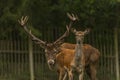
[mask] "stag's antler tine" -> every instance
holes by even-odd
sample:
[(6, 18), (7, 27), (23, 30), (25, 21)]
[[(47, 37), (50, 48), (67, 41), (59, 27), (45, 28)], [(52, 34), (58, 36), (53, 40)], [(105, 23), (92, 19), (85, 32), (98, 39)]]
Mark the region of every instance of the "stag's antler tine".
[(78, 19), (77, 15), (75, 15), (72, 13), (73, 14), (67, 13), (67, 15), (70, 19), (70, 20), (74, 21)]
[(19, 20), (18, 21), (22, 27), (28, 34), (29, 36), (30, 34), (30, 36), (35, 43), (39, 44), (44, 46), (46, 43), (38, 38), (32, 34), (31, 30), (28, 30), (27, 26), (26, 28), (26, 24), (29, 18), (28, 17), (28, 16), (23, 17), (22, 15), (22, 18)]
[(70, 28), (67, 24), (66, 27), (67, 31), (65, 32), (66, 34), (66, 36), (68, 36), (70, 31)]
[(59, 38), (53, 43), (55, 44), (59, 42), (69, 35), (70, 29), (74, 20), (75, 22), (77, 20), (77, 16), (75, 16), (72, 12), (71, 16), (68, 12), (67, 15), (70, 19), (71, 20), (69, 24), (70, 25), (66, 25), (66, 29), (67, 29), (65, 33)]
[(72, 26), (66, 25), (66, 28), (68, 32), (70, 31), (71, 27)]
[(69, 31), (69, 28), (67, 24), (66, 27), (67, 31)]
[(79, 21), (78, 15), (75, 15), (77, 21), (78, 19)]
[(22, 19), (22, 20), (24, 26), (27, 22), (27, 16), (26, 16)]
[(89, 27), (88, 30), (87, 28), (84, 32), (84, 34), (88, 34), (90, 31)]
[(28, 21), (29, 17), (27, 16), (25, 16), (24, 22), (26, 23)]
[(66, 26), (66, 30), (67, 29), (65, 33), (59, 38), (54, 42), (54, 44), (59, 43), (60, 41), (64, 41), (62, 40), (69, 35), (69, 31), (70, 29), (69, 28), (71, 27)]
[(21, 21), (23, 21), (24, 17), (22, 15)]
[(73, 18), (74, 17), (69, 14), (71, 13), (67, 13), (67, 15), (70, 19), (70, 20), (74, 21)]
[(20, 20), (18, 20), (18, 21), (20, 25)]
[(72, 12), (72, 16), (74, 17), (75, 16)]

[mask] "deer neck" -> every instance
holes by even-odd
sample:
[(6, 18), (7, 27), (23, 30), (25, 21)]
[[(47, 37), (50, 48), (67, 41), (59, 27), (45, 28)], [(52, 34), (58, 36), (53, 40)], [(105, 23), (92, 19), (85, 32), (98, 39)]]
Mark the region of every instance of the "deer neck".
[(75, 57), (80, 57), (82, 53), (82, 49), (83, 43), (82, 41), (77, 41), (75, 49)]
[(76, 45), (75, 50), (75, 54), (74, 61), (75, 67), (80, 67), (81, 66), (81, 62), (80, 64), (82, 57), (83, 52), (82, 45), (83, 47), (83, 42), (81, 41), (75, 41), (77, 42)]
[(75, 52), (74, 58), (73, 59), (71, 63), (71, 65), (74, 71), (75, 68), (75, 70), (78, 69), (76, 70), (83, 68), (81, 66), (82, 62), (81, 64), (82, 58), (83, 54), (82, 56), (83, 51), (82, 46), (83, 48), (83, 42), (79, 41), (76, 41)]

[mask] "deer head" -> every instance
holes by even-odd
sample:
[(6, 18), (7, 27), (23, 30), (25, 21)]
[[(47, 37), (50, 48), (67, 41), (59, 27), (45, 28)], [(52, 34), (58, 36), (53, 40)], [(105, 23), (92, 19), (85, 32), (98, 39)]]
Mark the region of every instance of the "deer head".
[(76, 29), (72, 28), (71, 31), (75, 34), (76, 40), (78, 43), (81, 42), (83, 42), (84, 38), (84, 36), (90, 32), (90, 29), (86, 29), (85, 31), (77, 31)]
[(71, 21), (70, 21), (69, 25), (66, 26), (66, 30), (67, 29), (64, 34), (55, 41), (52, 43), (48, 43), (38, 38), (31, 33), (31, 30), (28, 30), (27, 25), (26, 27), (27, 20), (28, 22), (28, 17), (27, 16), (23, 17), (19, 20), (18, 21), (23, 29), (27, 32), (27, 34), (31, 37), (32, 41), (39, 45), (44, 49), (45, 49), (45, 54), (47, 61), (49, 67), (51, 68), (52, 65), (53, 67), (55, 63), (56, 55), (61, 51), (60, 47), (63, 42), (64, 42), (64, 38), (68, 36), (69, 34), (69, 32), (73, 22), (74, 21), (77, 19), (77, 15), (76, 17), (73, 13), (71, 16), (68, 12), (67, 14)]

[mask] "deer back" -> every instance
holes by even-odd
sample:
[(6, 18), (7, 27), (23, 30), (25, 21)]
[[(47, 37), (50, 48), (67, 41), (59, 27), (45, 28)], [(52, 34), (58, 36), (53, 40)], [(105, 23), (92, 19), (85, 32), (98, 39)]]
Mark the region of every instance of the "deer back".
[[(88, 64), (97, 62), (99, 60), (100, 54), (99, 50), (88, 44), (84, 44), (83, 47), (83, 53), (85, 57), (85, 65), (89, 65)], [(74, 54), (75, 50), (74, 52), (76, 44), (67, 43), (63, 43), (61, 46), (62, 49), (63, 47), (63, 49), (59, 55), (61, 55), (61, 57), (64, 57), (67, 56), (67, 58), (60, 58), (63, 59), (69, 59), (71, 61), (70, 59), (73, 59), (75, 52)], [(73, 57), (70, 56), (71, 54), (72, 56)], [(65, 56), (63, 56), (63, 55), (64, 55)]]
[(75, 44), (67, 43), (63, 43), (61, 46), (61, 48), (71, 49), (75, 49), (76, 44), (75, 46)]
[(95, 63), (99, 60), (100, 54), (99, 50), (95, 48), (88, 44), (84, 44), (83, 47), (83, 51), (85, 58), (85, 64), (87, 65), (91, 63)]

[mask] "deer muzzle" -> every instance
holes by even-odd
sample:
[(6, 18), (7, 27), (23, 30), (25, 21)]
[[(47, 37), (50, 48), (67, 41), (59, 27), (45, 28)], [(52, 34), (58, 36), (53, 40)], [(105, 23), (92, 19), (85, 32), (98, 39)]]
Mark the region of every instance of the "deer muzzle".
[(54, 70), (55, 68), (55, 61), (51, 59), (49, 59), (48, 62), (47, 62), (50, 70)]
[(54, 65), (55, 63), (55, 61), (51, 59), (49, 60), (48, 61), (49, 66), (50, 65)]

